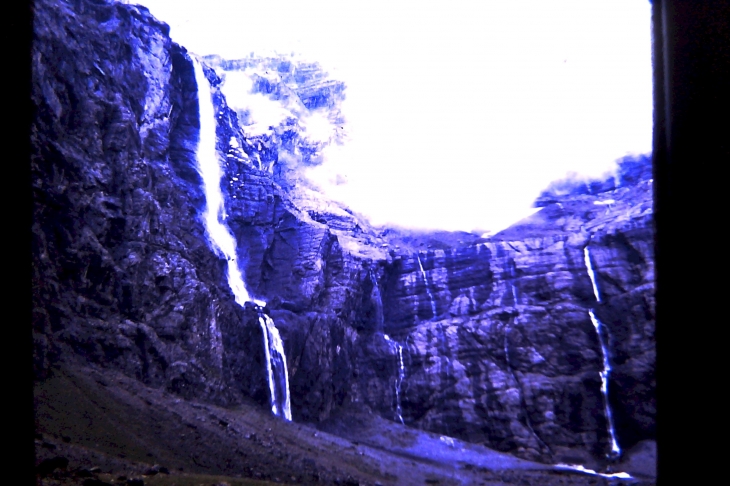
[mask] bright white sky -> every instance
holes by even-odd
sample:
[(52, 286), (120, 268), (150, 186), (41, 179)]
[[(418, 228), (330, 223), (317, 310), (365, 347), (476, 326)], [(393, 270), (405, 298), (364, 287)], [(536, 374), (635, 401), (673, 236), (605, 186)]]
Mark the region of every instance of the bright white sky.
[(319, 62), (332, 77), (348, 84), (343, 109), (351, 141), (328, 150), (325, 163), (309, 174), (328, 194), (371, 218), (371, 222), (454, 230), (499, 230), (529, 213), (532, 201), (550, 182), (572, 171), (595, 177), (612, 168), (615, 160), (629, 153), (651, 152), (652, 104), (650, 5), (648, 0), (495, 0), (472, 1), (318, 0), (140, 0), (158, 18), (171, 26), (171, 38), (196, 54), (217, 54), (230, 59), (256, 54), (297, 52), (304, 60)]

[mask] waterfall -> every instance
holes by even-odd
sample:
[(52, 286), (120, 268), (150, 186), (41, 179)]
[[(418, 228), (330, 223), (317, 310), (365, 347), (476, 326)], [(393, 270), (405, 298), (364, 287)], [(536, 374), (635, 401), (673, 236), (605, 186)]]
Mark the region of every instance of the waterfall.
[[(432, 313), (432, 319), (436, 319), (437, 315), (435, 300), (431, 291), (429, 283), (420, 258), (420, 254), (416, 252), (416, 255), (420, 271), (423, 278), (427, 294), (429, 297)], [(439, 374), (441, 371), (443, 357), (446, 357), (448, 353), (448, 349), (446, 343), (445, 335), (442, 322), (438, 322), (438, 326), (440, 333), (440, 342), (442, 350), (442, 359), (439, 360)], [(448, 360), (447, 362), (447, 369), (448, 367)], [(450, 371), (449, 374), (453, 374)]]
[(601, 301), (596, 279), (590, 256), (589, 246), (587, 244), (584, 250), (584, 259), (586, 267), (592, 283), (594, 294), (599, 304)]
[(509, 267), (510, 281), (511, 292), (513, 300), (513, 307), (517, 308), (518, 302), (517, 291), (514, 284), (516, 277), (516, 268), (514, 260), (512, 259)]
[(386, 334), (384, 334), (384, 338), (388, 342), (390, 347), (395, 350), (398, 357), (398, 376), (395, 382), (396, 408), (396, 416), (403, 425), (404, 421), (402, 417), (402, 411), (400, 395), (402, 382), (405, 376), (405, 370), (403, 358), (403, 346), (399, 343), (393, 340)]
[[(237, 303), (242, 306), (248, 301), (252, 300), (245, 286), (244, 279), (237, 262), (236, 242), (225, 222), (226, 215), (224, 205), (224, 200), (220, 187), (222, 172), (216, 146), (216, 133), (215, 110), (211, 96), (209, 83), (204, 73), (202, 65), (197, 58), (192, 57), (198, 90), (200, 124), (199, 139), (196, 155), (199, 173), (203, 181), (205, 196), (204, 222), (208, 239), (217, 256), (227, 258), (227, 280)], [(262, 328), (272, 411), (274, 415), (283, 416), (287, 420), (291, 421), (290, 403), (286, 359), (281, 339), (272, 319), (260, 311), (265, 302), (255, 300), (259, 307), (259, 321)]]
[[(601, 323), (595, 315), (593, 309), (589, 309), (589, 315), (596, 331), (601, 349), (603, 368), (600, 373), (602, 385), (601, 390), (604, 400), (604, 409), (608, 425), (608, 430), (611, 441), (611, 455), (616, 456), (620, 456), (621, 452), (615, 436), (615, 431), (608, 395), (608, 377), (611, 369), (608, 357), (608, 352), (603, 339), (601, 331)], [(592, 282), (594, 294), (598, 302), (601, 302), (599, 291), (593, 267), (591, 261), (589, 248), (587, 244), (584, 250), (584, 257), (586, 268)]]
[(396, 383), (396, 396), (397, 402), (396, 413), (401, 423), (404, 424), (402, 416), (402, 410), (400, 396), (402, 383), (405, 376), (405, 371), (403, 357), (403, 346), (396, 342), (397, 347), (399, 367), (398, 372), (398, 379)]
[(292, 421), (290, 399), (288, 391), (288, 375), (286, 357), (284, 352), (283, 345), (280, 335), (272, 320), (268, 315), (261, 313), (259, 320), (264, 338), (264, 343), (267, 365), (267, 371), (269, 384), (271, 409), (273, 414), (279, 416), (283, 415), (286, 420)]
[(610, 407), (608, 399), (608, 376), (611, 369), (608, 359), (608, 353), (601, 334), (601, 324), (594, 314), (593, 310), (589, 310), (589, 314), (592, 322), (596, 330), (601, 348), (603, 363), (603, 369), (600, 373), (602, 383), (601, 390), (604, 397), (605, 412), (608, 424), (608, 429), (611, 440), (611, 453), (617, 456), (621, 454), (615, 435), (615, 431)]
[(221, 331), (219, 329), (216, 317), (216, 306), (211, 302), (210, 310), (211, 314), (211, 318), (209, 326), (209, 330), (211, 337), (211, 346), (216, 364), (219, 369), (222, 369), (223, 365), (223, 347)]
[(434, 320), (437, 316), (435, 300), (432, 293), (423, 267), (420, 258), (420, 254), (417, 253), (416, 255), (421, 274), (423, 278), (426, 288), (427, 293), (429, 297), (433, 316)]
[(372, 270), (370, 270), (370, 277), (373, 287), (371, 294), (371, 300), (375, 306), (376, 310), (376, 321), (378, 330), (382, 330), (384, 325), (384, 314), (381, 294), (379, 288), (377, 281)]
[(216, 147), (216, 134), (215, 111), (211, 98), (209, 84), (204, 74), (202, 66), (197, 59), (193, 58), (198, 89), (200, 124), (199, 141), (197, 151), (198, 170), (203, 181), (206, 202), (204, 216), (206, 230), (209, 241), (216, 252), (227, 259), (227, 273), (228, 283), (234, 294), (237, 303), (242, 306), (247, 301), (251, 300), (244, 283), (243, 278), (237, 263), (236, 245), (235, 240), (228, 228), (224, 223), (225, 213), (223, 197), (220, 187), (222, 173)]

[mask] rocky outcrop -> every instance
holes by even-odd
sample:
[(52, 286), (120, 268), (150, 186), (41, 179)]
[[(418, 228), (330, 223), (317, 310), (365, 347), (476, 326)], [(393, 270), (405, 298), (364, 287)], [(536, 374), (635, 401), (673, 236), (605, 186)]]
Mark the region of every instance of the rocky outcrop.
[(235, 103), (234, 108), (252, 149), (246, 151), (271, 173), (276, 183), (287, 189), (289, 196), (297, 198), (299, 185), (306, 184), (306, 178), (302, 177), (302, 169), (320, 164), (323, 160), (323, 150), (331, 144), (342, 144), (346, 138), (345, 121), (340, 106), (345, 97), (345, 83), (330, 78), (319, 64), (278, 57), (257, 57), (252, 54), (249, 58), (228, 61), (216, 55), (205, 56), (204, 61), (214, 68), (223, 80), (223, 89)]
[[(216, 111), (217, 147), (224, 172), (225, 221), (236, 239), (238, 259), (249, 293), (269, 303), (263, 310), (275, 320), (286, 350), (294, 421), (321, 421), (337, 409), (364, 405), (393, 421), (399, 413), (408, 425), (547, 460), (583, 450), (600, 457), (607, 452), (609, 434), (601, 389), (602, 354), (589, 309), (603, 322), (610, 363), (609, 398), (619, 442), (623, 447), (654, 436), (654, 299), (651, 181), (642, 176), (601, 192), (562, 195), (533, 216), (492, 238), (447, 233), (418, 234), (399, 229), (375, 230), (355, 214), (281, 172), (269, 171), (272, 154), (295, 153), (308, 143), (304, 137), (275, 137), (262, 144), (261, 134), (248, 132), (240, 109), (230, 109), (221, 90), (223, 79), (212, 68), (205, 68)], [(141, 381), (186, 398), (231, 405), (250, 399), (268, 405), (259, 310), (238, 306), (226, 281), (226, 263), (211, 249), (201, 217), (205, 203), (195, 158), (199, 135), (198, 94), (190, 52), (170, 41), (167, 28), (144, 8), (100, 0), (36, 1), (35, 6), (32, 97), (36, 110), (32, 131), (33, 228), (33, 331), (36, 374), (42, 380), (57, 360), (113, 368)], [(341, 97), (343, 87), (329, 84), (313, 68), (279, 69), (301, 85), (258, 83), (260, 93), (294, 93), (308, 111)], [(597, 302), (584, 260), (588, 245), (601, 299)]]

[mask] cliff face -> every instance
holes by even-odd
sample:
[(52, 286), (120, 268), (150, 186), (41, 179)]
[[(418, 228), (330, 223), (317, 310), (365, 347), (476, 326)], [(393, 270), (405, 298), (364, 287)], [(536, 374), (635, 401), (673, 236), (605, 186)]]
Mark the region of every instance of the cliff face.
[[(601, 324), (612, 371), (609, 375), (608, 396), (620, 444), (627, 445), (654, 435), (654, 289), (651, 181), (645, 180), (635, 186), (594, 196), (581, 196), (547, 207), (519, 225), (491, 239), (464, 247), (437, 249), (399, 257), (383, 268), (383, 332), (404, 345), (405, 378), (400, 386), (404, 423), (481, 443), (505, 450), (522, 449), (532, 457), (553, 456), (579, 444), (597, 455), (609, 452), (608, 420), (601, 391), (602, 349), (588, 310), (593, 309)], [(374, 332), (360, 349), (361, 382), (367, 401), (387, 416), (389, 404), (395, 403), (394, 381), (398, 375), (395, 355), (380, 333)], [(585, 257), (587, 246), (601, 301), (596, 300)], [(614, 199), (610, 209), (593, 203)]]
[[(619, 443), (624, 447), (654, 436), (654, 300), (651, 181), (644, 179), (600, 193), (570, 196), (548, 204), (532, 217), (494, 237), (428, 235), (392, 230), (376, 232), (346, 209), (268, 169), (272, 150), (288, 142), (279, 136), (266, 144), (239, 124), (239, 114), (227, 106), (218, 74), (207, 68), (217, 115), (217, 137), (228, 226), (236, 238), (241, 269), (250, 292), (268, 302), (267, 309), (281, 332), (287, 356), (294, 421), (318, 421), (353, 403), (365, 404), (384, 417), (429, 430), (548, 460), (570, 450), (584, 450), (600, 457), (609, 449), (608, 425), (601, 388), (602, 348), (588, 310), (601, 321), (610, 364), (608, 395)], [(226, 280), (226, 265), (209, 246), (201, 216), (205, 203), (195, 158), (199, 134), (198, 93), (190, 54), (169, 39), (167, 26), (153, 18), (145, 8), (99, 0), (35, 1), (32, 96), (37, 110), (32, 128), (34, 303), (35, 374), (42, 380), (57, 361), (73, 361), (117, 369), (141, 381), (188, 398), (232, 406), (248, 398), (268, 403), (261, 337), (256, 312), (236, 305)], [(588, 246), (601, 302), (596, 301), (585, 257)], [(305, 88), (299, 95), (320, 107)]]
[[(90, 1), (56, 2), (39, 0), (35, 5), (32, 96), (37, 110), (31, 133), (33, 148), (31, 164), (34, 191), (33, 258), (33, 325), (36, 373), (42, 377), (55, 359), (72, 359), (118, 368), (148, 384), (165, 387), (181, 395), (231, 404), (250, 394), (261, 395), (266, 383), (248, 383), (253, 365), (237, 344), (258, 325), (247, 321), (243, 310), (235, 303), (225, 278), (225, 265), (210, 248), (201, 218), (205, 200), (195, 160), (199, 128), (197, 89), (191, 60), (185, 49), (169, 41), (167, 26), (152, 17), (144, 7)], [(346, 311), (348, 287), (359, 273), (353, 258), (343, 255), (330, 229), (297, 210), (258, 162), (253, 144), (240, 130), (235, 113), (227, 107), (219, 88), (220, 80), (211, 69), (206, 70), (216, 107), (218, 147), (225, 173), (227, 221), (238, 242), (246, 280), (254, 295), (270, 298), (290, 356), (293, 389), (306, 388), (310, 408), (294, 402), (302, 417), (327, 415), (337, 390), (343, 390), (347, 381), (333, 379), (334, 349), (344, 342), (344, 329), (337, 315)], [(315, 354), (301, 358), (305, 341)]]
[(345, 119), (339, 107), (345, 96), (345, 83), (329, 78), (319, 64), (272, 57), (256, 57), (236, 60), (226, 60), (214, 55), (204, 57), (204, 61), (216, 70), (223, 80), (223, 89), (237, 114), (241, 126), (255, 150), (250, 155), (270, 172), (278, 185), (287, 189), (290, 197), (296, 194), (296, 188), (307, 180), (302, 177), (301, 168), (319, 165), (323, 160), (323, 149), (334, 143), (343, 143), (346, 138)]
[(204, 200), (194, 161), (198, 122), (196, 92), (190, 64), (183, 49), (170, 42), (167, 26), (153, 19), (144, 8), (92, 1), (56, 2), (41, 0), (35, 3), (32, 94), (37, 110), (32, 129), (33, 150), (31, 164), (34, 195), (33, 253), (34, 261), (34, 328), (37, 373), (44, 374), (48, 360), (57, 355), (116, 367), (148, 383), (169, 387), (184, 395), (231, 401), (216, 335), (218, 324), (241, 319), (225, 283), (222, 265), (209, 249), (199, 215)]

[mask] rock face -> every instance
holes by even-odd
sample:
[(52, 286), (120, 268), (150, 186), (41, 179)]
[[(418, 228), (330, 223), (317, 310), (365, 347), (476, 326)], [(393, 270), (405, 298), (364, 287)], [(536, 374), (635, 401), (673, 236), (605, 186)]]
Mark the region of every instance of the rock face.
[(204, 57), (205, 62), (217, 70), (223, 81), (222, 88), (237, 113), (242, 128), (252, 149), (246, 151), (271, 173), (276, 183), (287, 190), (290, 196), (296, 197), (298, 185), (307, 182), (302, 176), (302, 168), (319, 165), (323, 159), (323, 149), (332, 144), (341, 144), (346, 140), (345, 119), (339, 107), (345, 96), (345, 83), (329, 78), (319, 64), (274, 57), (256, 57), (252, 56), (237, 60), (226, 60), (214, 55)]
[(579, 195), (595, 195), (614, 190), (620, 187), (626, 187), (634, 185), (642, 180), (652, 179), (652, 170), (651, 155), (647, 154), (641, 155), (627, 155), (617, 161), (617, 169), (615, 174), (607, 174), (605, 178), (582, 178), (573, 173), (571, 177), (552, 182), (538, 197), (535, 202), (534, 207), (542, 207)]
[[(250, 366), (237, 344), (257, 326), (234, 301), (225, 276), (225, 264), (210, 249), (201, 216), (205, 198), (195, 160), (199, 126), (197, 92), (192, 63), (185, 49), (169, 41), (167, 26), (153, 18), (144, 7), (97, 1), (39, 2), (35, 4), (32, 96), (37, 110), (32, 129), (32, 170), (34, 195), (33, 254), (33, 327), (36, 373), (41, 378), (55, 359), (74, 359), (118, 368), (150, 385), (163, 386), (183, 396), (231, 404), (251, 395), (252, 387), (240, 378), (249, 375)], [(220, 79), (208, 68), (218, 119), (218, 147), (225, 167), (228, 223), (239, 243), (239, 255), (249, 263), (242, 269), (254, 294), (272, 299), (290, 356), (292, 387), (308, 390), (294, 406), (303, 417), (326, 415), (337, 392), (341, 400), (348, 380), (334, 380), (336, 339), (344, 345), (344, 328), (336, 316), (343, 308), (349, 280), (358, 275), (354, 262), (343, 256), (331, 230), (298, 211), (268, 174), (245, 151), (253, 146), (240, 130), (235, 112), (228, 108), (219, 89)], [(298, 353), (315, 340), (314, 354), (303, 358)], [(333, 309), (314, 315), (312, 309)]]
[[(603, 324), (612, 370), (609, 376), (609, 404), (614, 414), (619, 444), (629, 445), (654, 434), (654, 285), (650, 182), (646, 180), (633, 187), (601, 195), (615, 199), (612, 209), (593, 204), (597, 197), (581, 196), (560, 206), (549, 207), (495, 238), (465, 247), (433, 250), (396, 258), (383, 269), (384, 332), (404, 345), (406, 374), (401, 399), (405, 423), (507, 450), (522, 448), (533, 457), (554, 457), (578, 445), (598, 455), (608, 452), (608, 425), (601, 392), (602, 350), (588, 312), (592, 308)], [(395, 358), (375, 328), (359, 356), (360, 382), (369, 403), (387, 416), (394, 388), (385, 384), (397, 377)], [(597, 303), (583, 255), (588, 245), (602, 301)], [(584, 224), (573, 231), (567, 228), (578, 213)]]
[[(550, 461), (581, 449), (600, 458), (609, 450), (609, 432), (601, 388), (602, 351), (588, 312), (592, 308), (604, 327), (610, 365), (608, 397), (621, 447), (654, 437), (654, 297), (651, 181), (641, 176), (600, 192), (562, 195), (534, 215), (491, 239), (471, 235), (417, 234), (399, 230), (376, 231), (347, 210), (281, 172), (270, 171), (271, 154), (299, 151), (286, 136), (262, 142), (260, 133), (247, 132), (240, 107), (229, 108), (221, 90), (222, 78), (210, 67), (206, 71), (216, 109), (218, 149), (224, 173), (223, 183), (227, 224), (236, 238), (243, 276), (251, 294), (268, 302), (266, 309), (280, 331), (287, 357), (294, 421), (318, 421), (353, 403), (364, 404), (382, 416), (395, 421), (398, 404), (405, 424)], [(263, 348), (257, 311), (237, 305), (226, 281), (226, 264), (211, 250), (201, 218), (205, 200), (195, 158), (199, 134), (198, 93), (189, 52), (170, 41), (167, 28), (144, 8), (101, 0), (35, 1), (32, 95), (36, 110), (32, 128), (34, 361), (37, 378), (44, 379), (55, 362), (68, 360), (116, 369), (145, 383), (189, 398), (230, 406), (250, 398), (268, 407)], [(291, 91), (306, 108), (323, 108), (317, 90), (303, 82), (301, 91)], [(597, 302), (583, 255), (588, 245), (600, 298)], [(316, 82), (316, 86), (340, 97), (343, 87)], [(270, 90), (285, 92), (285, 81)], [(269, 90), (262, 80), (256, 89)]]
[(223, 385), (227, 380), (219, 339), (220, 327), (242, 318), (224, 281), (224, 268), (208, 247), (199, 214), (204, 201), (194, 159), (198, 125), (196, 92), (190, 63), (184, 50), (170, 42), (167, 26), (155, 20), (143, 7), (89, 1), (55, 2), (40, 0), (35, 5), (33, 60), (33, 98), (37, 109), (32, 131), (33, 150), (31, 164), (34, 193), (33, 251), (34, 261), (34, 327), (37, 372), (43, 375), (48, 359), (58, 354), (116, 367), (148, 383), (167, 387), (185, 396), (201, 396), (226, 402), (235, 399), (236, 392)]

